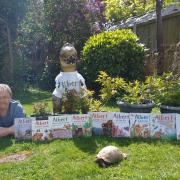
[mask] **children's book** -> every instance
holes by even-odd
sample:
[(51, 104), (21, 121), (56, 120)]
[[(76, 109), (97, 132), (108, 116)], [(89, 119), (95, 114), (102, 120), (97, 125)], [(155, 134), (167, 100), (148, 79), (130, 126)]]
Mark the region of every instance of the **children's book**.
[(176, 128), (177, 136), (177, 140), (180, 140), (180, 114), (176, 114)]
[(176, 120), (176, 114), (152, 114), (151, 117), (151, 137), (154, 138), (161, 139), (159, 138), (166, 139), (176, 139), (176, 130), (175, 126)]
[(32, 119), (34, 118), (16, 118), (15, 121), (15, 136), (16, 140), (31, 140), (32, 138)]
[(115, 137), (130, 137), (130, 124), (129, 113), (117, 113), (119, 112), (113, 114), (112, 134), (112, 136)]
[(48, 118), (49, 117), (36, 117), (36, 118), (32, 120), (32, 140), (35, 141), (39, 141), (52, 140), (53, 136), (52, 138), (52, 133), (50, 125)]
[(97, 135), (112, 136), (112, 125), (113, 113), (105, 112), (90, 112), (89, 115), (91, 116), (92, 120), (92, 133), (93, 135)]
[(51, 116), (50, 115), (49, 120), (51, 124), (51, 127), (53, 139), (59, 139), (72, 138), (72, 115), (63, 115), (59, 116)]
[(73, 136), (77, 137), (81, 137), (83, 136), (88, 137), (92, 136), (92, 120), (91, 116), (87, 114), (83, 114), (79, 115), (73, 114), (75, 115), (72, 115), (73, 122), (72, 125)]
[(138, 137), (149, 138), (150, 136), (150, 114), (148, 113), (130, 113), (130, 131), (131, 137)]

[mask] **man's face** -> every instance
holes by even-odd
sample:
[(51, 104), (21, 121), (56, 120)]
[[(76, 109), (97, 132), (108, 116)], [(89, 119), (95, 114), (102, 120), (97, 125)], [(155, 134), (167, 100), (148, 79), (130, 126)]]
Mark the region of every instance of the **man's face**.
[(9, 105), (11, 98), (10, 94), (6, 91), (1, 91), (0, 94), (0, 116), (2, 117), (6, 115), (9, 107)]

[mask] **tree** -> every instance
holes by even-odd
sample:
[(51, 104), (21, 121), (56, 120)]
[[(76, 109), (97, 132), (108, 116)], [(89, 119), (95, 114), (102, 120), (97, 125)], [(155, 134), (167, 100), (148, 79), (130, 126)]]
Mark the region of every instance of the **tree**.
[(47, 54), (47, 48), (48, 40), (45, 33), (44, 26), (45, 21), (44, 16), (44, 5), (42, 0), (30, 0), (28, 3), (25, 17), (21, 23), (20, 23), (17, 31), (18, 33), (18, 37), (16, 41), (16, 45), (20, 52), (21, 52), (23, 61), (25, 61), (28, 67), (27, 72), (29, 74), (25, 75), (28, 76), (28, 82), (34, 85), (38, 85), (40, 78), (41, 75), (43, 71), (45, 61)]
[(162, 75), (163, 74), (163, 70), (164, 54), (163, 38), (163, 28), (162, 17), (161, 12), (163, 5), (163, 0), (156, 0), (156, 9), (157, 21), (156, 25), (157, 23), (157, 34), (156, 32), (157, 40), (157, 47), (158, 55), (157, 70), (158, 75)]
[(48, 41), (48, 55), (47, 60), (45, 63), (44, 69), (41, 80), (43, 86), (45, 81), (47, 86), (42, 88), (50, 89), (54, 88), (54, 80), (55, 76), (59, 73), (59, 52), (64, 43), (68, 42), (73, 44), (77, 49), (79, 56), (84, 45), (87, 40), (92, 34), (94, 30), (94, 25), (96, 22), (101, 30), (102, 24), (105, 19), (103, 15), (104, 6), (101, 0), (78, 0), (74, 1), (70, 0), (44, 0), (45, 30), (45, 34)]
[(24, 15), (26, 7), (27, 0), (13, 0), (9, 1), (0, 1), (0, 5), (1, 9), (0, 14), (0, 33), (1, 31), (0, 38), (0, 44), (1, 64), (1, 71), (0, 73), (1, 81), (11, 83), (13, 83), (14, 75), (14, 73), (15, 55), (14, 43), (17, 36), (17, 28), (18, 24), (22, 19)]
[[(154, 10), (156, 6), (155, 0), (104, 0), (106, 6), (105, 11), (105, 15), (108, 20), (113, 20), (116, 22), (133, 16), (137, 16), (146, 13), (146, 12)], [(170, 4), (179, 2), (179, 0), (164, 0), (164, 6), (168, 6)]]

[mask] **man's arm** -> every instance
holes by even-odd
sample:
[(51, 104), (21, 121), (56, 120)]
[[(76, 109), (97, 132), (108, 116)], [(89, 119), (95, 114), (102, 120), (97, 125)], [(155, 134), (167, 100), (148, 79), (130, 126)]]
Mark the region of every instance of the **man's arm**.
[[(5, 128), (4, 127), (0, 127), (0, 137), (2, 137), (10, 135), (14, 135), (15, 131), (15, 127), (13, 122), (13, 125), (9, 127)], [(23, 108), (21, 104), (18, 104), (18, 105), (14, 113), (13, 118), (13, 119), (18, 118), (24, 118), (25, 117), (24, 114)]]
[(0, 128), (0, 137), (8, 136), (9, 135), (13, 135), (15, 133), (15, 129), (14, 125), (12, 126), (7, 128), (1, 127)]

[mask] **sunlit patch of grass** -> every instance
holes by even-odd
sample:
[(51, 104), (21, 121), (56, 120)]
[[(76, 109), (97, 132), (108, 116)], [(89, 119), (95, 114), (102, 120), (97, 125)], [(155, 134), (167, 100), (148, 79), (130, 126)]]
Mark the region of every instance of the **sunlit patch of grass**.
[[(175, 141), (171, 142), (169, 141), (134, 139), (122, 138), (118, 139), (103, 137), (77, 138), (70, 140), (56, 140), (49, 143), (16, 142), (15, 143), (14, 139), (9, 137), (10, 138), (0, 139), (0, 144), (3, 144), (0, 149), (0, 156), (6, 154), (28, 150), (33, 152), (32, 156), (22, 162), (14, 163), (0, 164), (0, 179), (58, 179), (56, 180), (63, 179), (179, 179), (180, 177), (179, 171), (180, 167), (180, 142)], [(128, 153), (129, 155), (128, 159), (118, 164), (105, 169), (100, 168), (94, 161), (96, 155), (100, 149), (107, 145), (114, 145), (120, 148), (124, 152)]]
[[(10, 154), (26, 151), (32, 152), (32, 156), (21, 162), (0, 164), (0, 180), (29, 179), (47, 180), (86, 179), (112, 180), (117, 179), (138, 179), (136, 180), (153, 179), (180, 179), (180, 142), (176, 141), (169, 141), (145, 139), (114, 138), (104, 137), (78, 138), (67, 140), (57, 140), (50, 142), (37, 143), (29, 141), (16, 142), (14, 137), (7, 137), (5, 138), (0, 138), (0, 157)], [(114, 145), (120, 148), (124, 152), (129, 154), (128, 159), (106, 169), (99, 168), (97, 164), (94, 161), (96, 155), (100, 149), (107, 145)], [(50, 108), (52, 111), (51, 93), (35, 89), (30, 89), (26, 92), (16, 97), (16, 99), (19, 99), (23, 105), (28, 115), (32, 114), (33, 109), (32, 108), (34, 103), (44, 101), (48, 102)], [(104, 110), (111, 111), (119, 111), (115, 104), (105, 106)]]

